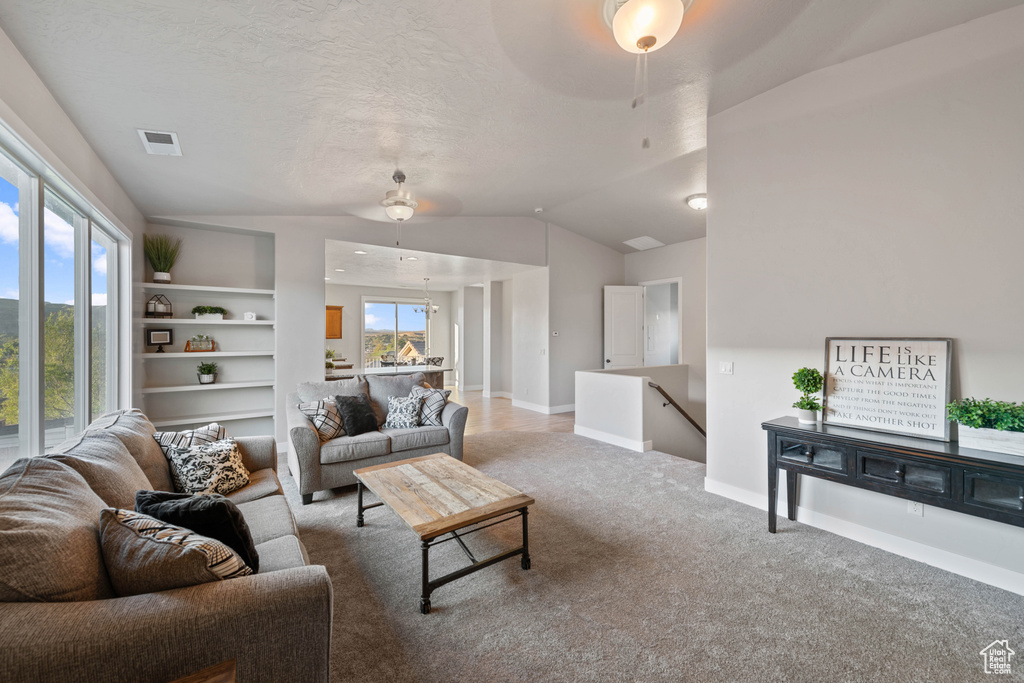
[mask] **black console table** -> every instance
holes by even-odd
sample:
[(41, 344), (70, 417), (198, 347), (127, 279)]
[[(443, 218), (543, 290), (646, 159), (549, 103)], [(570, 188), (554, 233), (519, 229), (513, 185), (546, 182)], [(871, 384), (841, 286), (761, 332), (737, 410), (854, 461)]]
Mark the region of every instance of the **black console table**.
[(1024, 527), (1024, 457), (958, 447), (958, 444), (822, 424), (803, 425), (794, 417), (784, 417), (761, 423), (768, 436), (769, 532), (776, 532), (778, 469), (787, 470), (788, 519), (796, 520), (799, 475), (810, 476), (1014, 525)]

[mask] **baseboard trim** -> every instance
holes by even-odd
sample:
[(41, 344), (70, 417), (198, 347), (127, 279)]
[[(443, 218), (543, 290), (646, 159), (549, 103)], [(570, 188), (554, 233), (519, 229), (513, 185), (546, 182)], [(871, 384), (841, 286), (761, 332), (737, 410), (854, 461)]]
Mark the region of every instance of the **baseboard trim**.
[(652, 441), (642, 441), (630, 439), (598, 430), (578, 425), (574, 425), (574, 433), (577, 435), (618, 446), (636, 452), (646, 452), (652, 450)]
[[(996, 566), (977, 560), (853, 523), (798, 506), (797, 511), (797, 521), (931, 566), (1024, 596), (1024, 574)], [(768, 496), (705, 478), (705, 490), (710, 493), (732, 499), (767, 512)], [(778, 508), (784, 517), (786, 506), (784, 486), (780, 491)]]
[(553, 406), (549, 407), (548, 414), (557, 414), (571, 412), (575, 412), (575, 404), (563, 404), (565, 405)]

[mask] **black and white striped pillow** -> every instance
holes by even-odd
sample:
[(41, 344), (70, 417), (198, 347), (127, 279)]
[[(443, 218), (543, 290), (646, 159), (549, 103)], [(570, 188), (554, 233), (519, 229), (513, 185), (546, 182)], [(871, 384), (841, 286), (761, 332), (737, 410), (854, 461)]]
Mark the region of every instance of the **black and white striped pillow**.
[(450, 390), (430, 389), (419, 386), (414, 386), (410, 392), (410, 396), (422, 396), (424, 400), (421, 409), (421, 425), (442, 426), (440, 415), (444, 408), (451, 392)]
[(325, 442), (345, 434), (341, 417), (333, 398), (297, 404), (298, 408), (310, 421), (316, 429), (320, 441)]

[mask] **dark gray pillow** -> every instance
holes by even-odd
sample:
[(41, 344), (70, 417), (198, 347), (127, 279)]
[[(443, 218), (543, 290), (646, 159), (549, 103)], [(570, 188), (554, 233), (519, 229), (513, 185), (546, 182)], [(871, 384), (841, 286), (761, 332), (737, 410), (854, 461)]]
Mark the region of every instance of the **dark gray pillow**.
[(188, 529), (200, 535), (218, 540), (233, 549), (254, 572), (259, 571), (259, 558), (253, 542), (249, 528), (240, 510), (230, 499), (218, 494), (198, 495), (157, 491), (140, 490), (135, 495), (135, 511), (155, 518), (163, 522)]
[(378, 426), (377, 418), (368, 396), (361, 394), (353, 396), (335, 396), (335, 400), (346, 435), (353, 436), (377, 430)]

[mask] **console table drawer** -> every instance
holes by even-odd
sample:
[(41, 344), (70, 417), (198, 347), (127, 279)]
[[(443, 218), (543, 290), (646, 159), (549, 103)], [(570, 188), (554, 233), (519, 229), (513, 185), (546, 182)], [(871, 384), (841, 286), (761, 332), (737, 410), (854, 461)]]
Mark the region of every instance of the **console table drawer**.
[(846, 449), (837, 445), (779, 436), (777, 442), (778, 464), (796, 464), (811, 469), (840, 474), (847, 474), (849, 469)]
[(1015, 477), (969, 470), (964, 470), (964, 500), (965, 504), (1017, 515), (1024, 517), (1024, 478)]
[(857, 468), (857, 478), (863, 481), (902, 490), (912, 491), (947, 498), (951, 498), (951, 468), (922, 463), (916, 461), (869, 451), (858, 450), (856, 454)]

